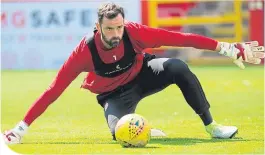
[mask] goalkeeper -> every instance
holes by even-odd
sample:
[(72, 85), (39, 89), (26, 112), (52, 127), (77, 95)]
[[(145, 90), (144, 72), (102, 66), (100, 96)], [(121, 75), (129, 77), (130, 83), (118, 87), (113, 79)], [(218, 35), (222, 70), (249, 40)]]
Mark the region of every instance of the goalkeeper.
[[(150, 95), (160, 91), (170, 85), (177, 85), (180, 89), (189, 106), (196, 112), (201, 119), (205, 127), (207, 133), (214, 138), (231, 138), (237, 133), (238, 129), (234, 126), (226, 126), (219, 124), (213, 119), (209, 110), (210, 106), (199, 81), (186, 64), (182, 61), (178, 59), (168, 58), (157, 58), (153, 55), (147, 54), (142, 51), (147, 48), (157, 48), (161, 46), (172, 46), (193, 47), (199, 49), (213, 50), (232, 59), (236, 65), (243, 69), (244, 67), (243, 62), (255, 64), (260, 64), (262, 58), (264, 58), (264, 47), (258, 46), (258, 42), (238, 43), (233, 43), (219, 42), (213, 39), (199, 35), (188, 33), (173, 32), (157, 28), (152, 28), (139, 24), (125, 21), (123, 8), (113, 3), (108, 3), (101, 6), (98, 11), (98, 20), (93, 36), (84, 36), (60, 69), (54, 80), (47, 90), (34, 102), (27, 112), (24, 117), (13, 129), (7, 131), (3, 134), (6, 144), (12, 144), (21, 143), (21, 140), (27, 131), (29, 127), (63, 92), (74, 79), (82, 72), (88, 72), (87, 76), (82, 84), (82, 88), (87, 89), (96, 94), (98, 102), (103, 108), (106, 120), (114, 139), (115, 139), (114, 132), (115, 126), (119, 119), (123, 116), (130, 113), (134, 113), (138, 103), (142, 99)], [(175, 108), (179, 105), (177, 102)]]

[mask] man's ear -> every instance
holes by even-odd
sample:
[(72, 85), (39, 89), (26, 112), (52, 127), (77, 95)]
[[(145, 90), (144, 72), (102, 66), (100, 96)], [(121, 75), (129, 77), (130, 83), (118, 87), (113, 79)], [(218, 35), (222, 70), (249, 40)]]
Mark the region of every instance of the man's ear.
[(97, 31), (101, 33), (101, 30), (100, 25), (97, 21), (97, 23), (95, 23)]

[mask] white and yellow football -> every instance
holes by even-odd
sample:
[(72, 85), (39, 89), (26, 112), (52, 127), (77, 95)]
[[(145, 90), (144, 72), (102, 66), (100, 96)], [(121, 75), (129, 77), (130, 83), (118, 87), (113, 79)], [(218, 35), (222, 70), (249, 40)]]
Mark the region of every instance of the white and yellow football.
[(142, 147), (146, 146), (150, 139), (151, 130), (151, 126), (149, 125), (147, 120), (142, 116), (138, 114), (128, 114), (124, 116), (118, 121), (118, 122), (115, 128), (115, 132), (116, 140), (124, 147)]

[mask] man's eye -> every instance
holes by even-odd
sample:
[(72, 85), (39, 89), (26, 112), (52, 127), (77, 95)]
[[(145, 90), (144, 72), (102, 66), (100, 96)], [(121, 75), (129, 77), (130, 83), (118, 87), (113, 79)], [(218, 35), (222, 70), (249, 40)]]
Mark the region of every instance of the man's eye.
[(108, 32), (109, 31), (113, 30), (111, 28), (107, 28)]

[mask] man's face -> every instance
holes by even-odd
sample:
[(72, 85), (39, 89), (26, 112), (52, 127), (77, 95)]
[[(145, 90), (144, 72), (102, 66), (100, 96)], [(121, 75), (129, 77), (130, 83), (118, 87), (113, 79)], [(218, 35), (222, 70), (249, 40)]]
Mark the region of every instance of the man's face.
[(122, 38), (124, 31), (124, 20), (121, 14), (118, 14), (115, 18), (111, 19), (109, 19), (105, 17), (103, 19), (101, 25), (97, 24), (97, 28), (100, 32), (103, 40), (110, 48), (114, 48), (118, 46)]

